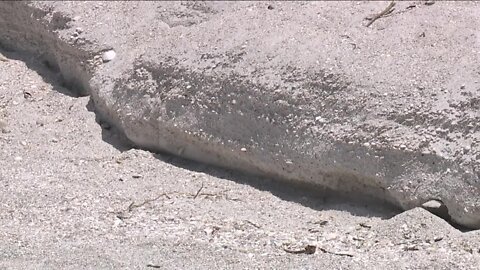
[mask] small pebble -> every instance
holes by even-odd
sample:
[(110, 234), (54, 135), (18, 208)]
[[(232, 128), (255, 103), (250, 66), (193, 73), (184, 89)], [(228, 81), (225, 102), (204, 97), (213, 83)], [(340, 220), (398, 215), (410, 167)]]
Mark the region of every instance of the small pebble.
[(240, 149), (242, 152), (246, 152), (248, 150), (246, 148), (242, 148)]
[(134, 174), (133, 176), (132, 174), (132, 178), (139, 179), (137, 178), (142, 178), (142, 175), (138, 174)]
[(432, 201), (425, 202), (425, 203), (421, 205), (426, 208), (432, 208), (434, 209), (439, 208), (443, 205), (442, 204), (441, 202), (434, 200), (430, 200)]
[(102, 56), (103, 63), (104, 62), (108, 62), (113, 60), (116, 56), (116, 55), (115, 51), (111, 50), (104, 52)]
[(57, 138), (53, 138), (52, 137), (51, 142), (56, 143), (58, 142), (58, 139)]
[(338, 234), (334, 233), (329, 233), (325, 236), (325, 240), (330, 241), (336, 239), (338, 236)]
[(320, 116), (318, 116), (314, 119), (317, 121), (321, 123), (325, 123), (327, 121), (325, 119)]

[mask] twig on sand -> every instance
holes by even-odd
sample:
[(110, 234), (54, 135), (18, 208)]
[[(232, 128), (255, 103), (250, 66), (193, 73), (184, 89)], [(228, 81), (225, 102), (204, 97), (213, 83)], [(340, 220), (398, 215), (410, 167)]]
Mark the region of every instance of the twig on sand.
[(116, 214), (116, 217), (122, 220), (130, 218), (132, 216), (127, 216), (126, 214), (131, 212), (136, 208), (142, 207), (143, 206), (148, 203), (158, 200), (159, 198), (163, 196), (168, 199), (172, 198), (168, 195), (169, 194), (163, 193), (152, 199), (148, 199), (142, 202), (143, 203), (135, 204), (135, 202), (133, 200), (126, 209), (122, 211), (116, 212), (112, 212)]
[(333, 255), (342, 256), (353, 257), (354, 255), (350, 253), (346, 252), (335, 252), (324, 249), (326, 248), (319, 247), (318, 249), (324, 253), (332, 254)]
[(262, 228), (261, 227), (261, 226), (248, 220), (245, 220), (245, 222), (249, 224), (258, 229)]
[(293, 250), (285, 248), (286, 247), (283, 248), (285, 252), (293, 254), (313, 254), (317, 251), (315, 250), (320, 250), (321, 252), (339, 256), (342, 256), (353, 257), (354, 255), (348, 252), (338, 252), (330, 251), (322, 247), (318, 247), (314, 245), (306, 245), (303, 249), (297, 250)]
[(386, 15), (390, 14), (393, 10), (394, 5), (395, 7), (395, 3), (393, 0), (383, 11), (376, 15), (372, 18), (371, 18), (370, 22), (365, 26), (368, 27), (372, 24), (378, 19), (385, 16)]
[(194, 197), (192, 198), (195, 199), (196, 199), (202, 190), (204, 186), (203, 181), (202, 184), (198, 191), (196, 193)]
[(315, 253), (317, 248), (315, 245), (308, 245), (303, 248), (304, 249), (297, 250), (293, 250), (285, 248), (283, 248), (284, 251), (288, 253), (295, 254), (308, 254), (310, 255)]
[(164, 196), (169, 199), (171, 198), (165, 193), (163, 193), (158, 196), (152, 199), (148, 199), (141, 203), (137, 204), (136, 204), (133, 202), (129, 205), (126, 211), (129, 212), (131, 212), (133, 209), (141, 207), (146, 204), (157, 200), (161, 197)]

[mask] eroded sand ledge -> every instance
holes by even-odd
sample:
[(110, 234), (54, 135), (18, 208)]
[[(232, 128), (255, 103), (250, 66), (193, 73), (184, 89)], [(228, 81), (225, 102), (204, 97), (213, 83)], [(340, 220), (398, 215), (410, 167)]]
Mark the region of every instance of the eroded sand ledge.
[[(199, 7), (172, 3), (144, 3), (139, 8), (127, 3), (116, 3), (125, 14), (105, 14), (94, 19), (88, 14), (75, 14), (75, 7), (86, 3), (20, 3), (0, 3), (0, 41), (5, 46), (39, 55), (61, 71), (66, 80), (83, 94), (90, 94), (101, 114), (120, 129), (139, 147), (170, 152), (187, 158), (288, 180), (308, 183), (354, 195), (360, 193), (375, 196), (408, 210), (433, 198), (446, 204), (453, 221), (472, 228), (480, 228), (480, 182), (477, 174), (480, 154), (478, 129), (479, 61), (478, 10), (473, 2), (458, 6), (442, 3), (387, 18), (369, 28), (362, 25), (363, 14), (370, 13), (372, 2), (358, 7), (352, 3), (282, 3), (274, 10), (248, 4), (204, 3)], [(453, 22), (431, 17), (425, 22), (426, 12), (448, 12)], [(101, 55), (112, 48), (117, 58), (102, 64)], [(159, 11), (140, 16), (146, 9)]]

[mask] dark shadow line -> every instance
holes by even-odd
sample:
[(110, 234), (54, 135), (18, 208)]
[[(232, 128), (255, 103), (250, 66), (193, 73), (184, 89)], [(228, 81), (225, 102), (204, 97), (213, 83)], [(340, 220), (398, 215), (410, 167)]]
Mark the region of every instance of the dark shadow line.
[(196, 172), (204, 173), (208, 175), (227, 180), (240, 184), (249, 186), (262, 191), (266, 191), (283, 200), (301, 204), (303, 206), (316, 210), (333, 210), (346, 211), (356, 216), (374, 217), (378, 217), (382, 219), (388, 219), (402, 212), (402, 210), (391, 204), (364, 196), (359, 196), (354, 198), (343, 195), (338, 192), (331, 190), (327, 190), (321, 187), (307, 184), (301, 184), (260, 176), (250, 174), (203, 163), (193, 161), (166, 153), (151, 153), (157, 159), (177, 167)]

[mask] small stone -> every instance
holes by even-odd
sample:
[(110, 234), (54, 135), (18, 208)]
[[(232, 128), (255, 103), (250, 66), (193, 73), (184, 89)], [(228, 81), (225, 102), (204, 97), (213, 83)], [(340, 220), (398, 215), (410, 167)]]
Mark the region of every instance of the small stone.
[(24, 159), (22, 157), (18, 156), (13, 159), (16, 161), (21, 161)]
[(53, 138), (52, 137), (51, 142), (56, 143), (59, 141), (57, 138)]
[(325, 236), (325, 240), (330, 241), (336, 239), (338, 236), (338, 234), (334, 233), (330, 233)]
[(122, 219), (121, 219), (117, 217), (114, 222), (114, 226), (119, 226), (123, 223)]
[(77, 27), (75, 30), (76, 33), (81, 34), (83, 31), (84, 30), (80, 27)]
[(208, 235), (212, 235), (212, 234), (214, 230), (213, 228), (208, 228), (204, 229), (205, 234)]
[(116, 55), (115, 51), (111, 50), (104, 52), (102, 56), (103, 63), (104, 62), (108, 62), (113, 60), (116, 56)]
[(432, 201), (424, 202), (426, 203), (422, 204), (423, 207), (428, 208), (434, 209), (439, 208), (442, 206), (442, 203), (438, 201), (434, 200), (430, 200)]
[(318, 116), (314, 119), (317, 121), (321, 123), (325, 123), (327, 121), (325, 119), (320, 116)]
[(406, 145), (402, 144), (399, 146), (401, 150), (405, 150), (407, 148)]
[(240, 151), (245, 152), (248, 150), (245, 148), (241, 148)]
[(134, 174), (133, 173), (132, 178), (139, 179), (137, 178), (142, 178), (143, 176), (139, 174)]

